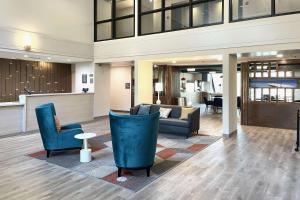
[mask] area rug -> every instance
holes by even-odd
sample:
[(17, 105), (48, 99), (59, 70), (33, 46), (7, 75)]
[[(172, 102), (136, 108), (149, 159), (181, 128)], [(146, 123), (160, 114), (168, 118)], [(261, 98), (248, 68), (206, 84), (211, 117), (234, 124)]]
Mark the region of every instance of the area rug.
[(146, 177), (146, 170), (134, 170), (132, 171), (124, 170), (123, 175), (128, 179), (123, 182), (117, 181), (117, 169), (115, 166), (112, 149), (111, 134), (105, 134), (89, 140), (89, 145), (92, 150), (92, 154), (93, 160), (88, 163), (80, 163), (79, 158), (79, 150), (67, 151), (53, 153), (51, 157), (47, 159), (45, 151), (41, 151), (30, 154), (31, 157), (69, 169), (74, 171), (83, 173), (96, 178), (101, 179), (126, 188), (136, 192), (138, 191), (160, 177), (167, 172), (178, 165), (221, 138), (221, 137), (201, 135), (196, 135), (187, 139), (177, 136), (159, 134), (154, 167), (151, 168), (151, 177)]

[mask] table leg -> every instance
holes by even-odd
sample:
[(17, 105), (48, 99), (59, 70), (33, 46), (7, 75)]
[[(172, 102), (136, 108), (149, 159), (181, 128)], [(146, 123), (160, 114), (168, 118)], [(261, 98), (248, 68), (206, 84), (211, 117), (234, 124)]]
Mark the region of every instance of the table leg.
[(86, 151), (88, 148), (87, 139), (84, 139), (84, 142), (83, 146)]
[(83, 144), (83, 148), (80, 152), (80, 162), (90, 162), (91, 160), (91, 149), (88, 149), (88, 146), (87, 139), (84, 139)]

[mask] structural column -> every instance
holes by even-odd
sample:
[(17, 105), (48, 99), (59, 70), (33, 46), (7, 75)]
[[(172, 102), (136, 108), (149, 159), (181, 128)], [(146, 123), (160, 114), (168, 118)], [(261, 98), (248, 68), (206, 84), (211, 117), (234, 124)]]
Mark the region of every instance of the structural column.
[(228, 138), (231, 134), (236, 133), (237, 129), (237, 58), (236, 54), (224, 54), (223, 57), (223, 135)]
[(153, 63), (148, 61), (135, 60), (134, 73), (134, 78), (135, 82), (134, 89), (134, 104), (136, 105), (144, 103), (152, 104), (153, 102)]

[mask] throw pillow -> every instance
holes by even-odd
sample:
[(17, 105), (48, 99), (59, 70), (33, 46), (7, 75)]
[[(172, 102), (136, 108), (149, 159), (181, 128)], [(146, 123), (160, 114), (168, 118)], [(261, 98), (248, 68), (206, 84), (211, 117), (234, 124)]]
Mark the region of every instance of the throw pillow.
[(62, 131), (61, 130), (61, 124), (59, 119), (55, 114), (54, 117), (57, 131), (58, 132)]
[(181, 115), (180, 119), (186, 119), (184, 120), (188, 119), (188, 115), (195, 110), (193, 109), (195, 108), (186, 107), (182, 107), (181, 111)]
[(150, 111), (150, 105), (140, 105), (139, 107), (139, 111), (138, 109), (137, 115), (149, 115)]
[(171, 108), (166, 108), (160, 107), (160, 111), (159, 109), (160, 113), (160, 118), (168, 118), (168, 117), (172, 110)]

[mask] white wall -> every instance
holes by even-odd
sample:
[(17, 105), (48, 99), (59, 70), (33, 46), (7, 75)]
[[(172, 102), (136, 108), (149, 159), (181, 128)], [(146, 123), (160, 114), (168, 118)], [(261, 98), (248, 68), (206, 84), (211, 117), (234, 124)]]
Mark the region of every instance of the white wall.
[(95, 68), (95, 84), (94, 115), (96, 117), (109, 115), (108, 114), (110, 110), (129, 111), (131, 106), (131, 89), (125, 89), (125, 83), (131, 83), (131, 66), (120, 66), (100, 65), (102, 66), (96, 65)]
[(93, 27), (93, 1), (79, 0), (28, 0), (24, 1), (18, 0), (1, 0), (0, 5), (0, 49), (5, 50), (14, 51), (23, 50), (25, 35), (29, 35), (32, 39), (32, 50), (35, 52), (56, 55), (63, 55), (77, 58), (92, 59)]
[(134, 71), (135, 83), (135, 89), (134, 87), (135, 95), (135, 99), (134, 101), (135, 105), (146, 103), (151, 104), (153, 103), (153, 63), (150, 61), (146, 61), (139, 60), (135, 61)]
[(300, 27), (300, 13), (294, 15), (290, 15), (268, 18), (247, 21), (234, 23), (225, 23), (225, 24), (179, 31), (128, 38), (119, 40), (115, 40), (95, 43), (94, 54), (95, 62), (109, 62), (131, 60), (166, 58), (184, 56), (214, 55), (226, 53), (265, 51), (295, 49), (299, 49), (300, 45), (300, 36), (297, 31), (294, 31), (294, 27)]
[(109, 112), (110, 108), (110, 66), (108, 65), (104, 65), (100, 66), (96, 65), (95, 68), (95, 85), (94, 104), (94, 117), (105, 116), (107, 116)]
[(122, 66), (120, 67), (111, 67), (111, 69), (110, 76), (111, 74), (110, 83), (111, 84), (110, 91), (110, 100), (111, 104), (110, 106), (112, 110), (114, 110), (129, 111), (131, 107), (131, 89), (125, 89), (125, 83), (130, 83), (131, 86), (131, 66)]
[[(93, 83), (90, 83), (90, 74), (92, 74), (94, 80), (94, 63), (90, 62), (85, 62), (83, 63), (78, 63), (72, 66), (72, 92), (78, 93), (82, 92), (82, 88), (89, 88), (89, 92), (94, 92), (94, 85), (95, 79)], [(87, 83), (82, 83), (82, 76), (83, 74), (87, 74)]]

